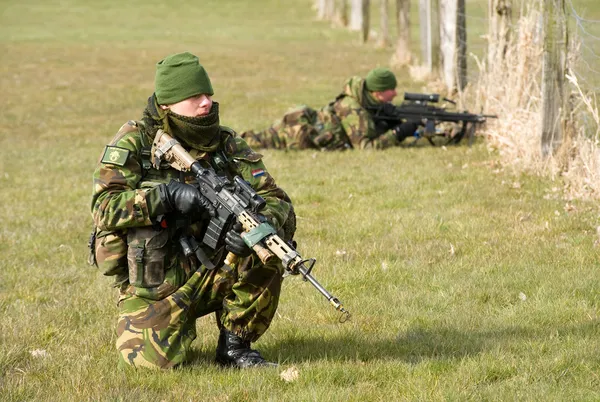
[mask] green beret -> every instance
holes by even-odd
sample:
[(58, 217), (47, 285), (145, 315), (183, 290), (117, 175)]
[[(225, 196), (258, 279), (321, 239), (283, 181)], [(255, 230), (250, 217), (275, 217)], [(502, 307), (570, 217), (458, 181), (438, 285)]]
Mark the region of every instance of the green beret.
[(391, 89), (395, 89), (397, 85), (397, 81), (395, 76), (393, 72), (386, 68), (379, 67), (372, 70), (367, 74), (365, 82), (367, 90), (372, 91), (383, 91)]
[(158, 103), (162, 105), (170, 105), (200, 94), (214, 95), (214, 92), (210, 80), (204, 68), (199, 62), (198, 57), (188, 52), (184, 52), (169, 56), (157, 63), (156, 67), (155, 84), (155, 92)]

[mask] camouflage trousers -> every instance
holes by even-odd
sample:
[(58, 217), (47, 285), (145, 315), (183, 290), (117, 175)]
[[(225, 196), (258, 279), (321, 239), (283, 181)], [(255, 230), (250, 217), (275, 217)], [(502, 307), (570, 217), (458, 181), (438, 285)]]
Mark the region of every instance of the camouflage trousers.
[(261, 131), (248, 130), (240, 134), (252, 149), (269, 149), (298, 150), (309, 149), (324, 150), (345, 149), (349, 148), (349, 141), (339, 125), (333, 124), (331, 115), (327, 115), (303, 105), (295, 108), (287, 112), (282, 119), (276, 122), (265, 130)]
[(278, 260), (263, 265), (255, 255), (242, 262), (237, 268), (225, 267), (209, 271), (196, 271), (184, 285), (166, 298), (156, 301), (137, 296), (131, 286), (120, 294), (116, 345), (119, 355), (119, 364), (139, 367), (160, 368), (170, 368), (186, 361), (191, 348), (191, 344), (196, 337), (196, 319), (213, 312), (217, 313), (219, 327), (223, 327), (251, 342), (256, 341), (268, 328), (274, 316), (280, 296), (283, 268)]

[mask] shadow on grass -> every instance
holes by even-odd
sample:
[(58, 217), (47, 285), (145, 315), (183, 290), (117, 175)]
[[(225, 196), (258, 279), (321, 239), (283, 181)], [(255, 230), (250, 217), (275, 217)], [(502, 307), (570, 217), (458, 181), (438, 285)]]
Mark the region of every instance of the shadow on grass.
[[(319, 335), (300, 337), (288, 337), (269, 344), (264, 344), (257, 347), (263, 356), (269, 360), (287, 364), (324, 360), (329, 361), (358, 361), (365, 362), (383, 360), (400, 360), (410, 363), (418, 363), (424, 360), (453, 360), (475, 356), (480, 353), (499, 348), (518, 348), (531, 342), (540, 344), (565, 337), (578, 337), (582, 338), (598, 336), (600, 332), (600, 322), (590, 322), (561, 328), (511, 327), (488, 331), (464, 331), (452, 328), (414, 328), (398, 334), (389, 334), (389, 338), (380, 333), (376, 339), (370, 340), (366, 334), (347, 335), (334, 337), (324, 337)], [(189, 361), (191, 365), (213, 364), (215, 355), (214, 347), (205, 350), (193, 349)]]
[(272, 347), (266, 347), (261, 350), (265, 356), (278, 356), (280, 360), (290, 363), (321, 360), (334, 361), (359, 361), (364, 362), (382, 360), (400, 360), (410, 362), (417, 362), (429, 358), (455, 359), (480, 353), (483, 347), (481, 340), (471, 334), (466, 334), (453, 330), (435, 330), (415, 329), (395, 335), (380, 334), (371, 341), (366, 334), (347, 335), (325, 339), (317, 336), (310, 338), (294, 338), (284, 340)]
[(363, 362), (394, 359), (412, 363), (416, 363), (426, 360), (454, 360), (473, 356), (486, 351), (501, 348), (520, 348), (531, 342), (540, 344), (563, 337), (577, 337), (582, 338), (599, 336), (600, 330), (600, 322), (590, 322), (568, 327), (556, 328), (509, 327), (490, 331), (463, 331), (459, 329), (439, 328), (429, 329), (415, 328), (387, 338), (380, 334), (377, 339), (369, 340), (365, 334), (351, 335), (326, 339), (317, 336), (310, 338), (294, 338), (282, 340), (278, 344), (262, 347), (261, 351), (264, 356), (286, 363), (296, 363), (319, 360), (338, 361), (359, 361)]

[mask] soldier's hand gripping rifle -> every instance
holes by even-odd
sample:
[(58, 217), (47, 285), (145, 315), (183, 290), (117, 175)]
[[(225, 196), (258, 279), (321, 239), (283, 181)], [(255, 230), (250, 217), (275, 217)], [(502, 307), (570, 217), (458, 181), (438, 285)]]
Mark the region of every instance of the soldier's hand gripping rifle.
[[(248, 183), (238, 176), (234, 177), (233, 183), (225, 177), (217, 175), (213, 169), (205, 168), (188, 153), (177, 141), (162, 130), (158, 130), (153, 146), (155, 165), (164, 160), (177, 170), (184, 171), (189, 171), (196, 176), (200, 192), (215, 206), (216, 214), (211, 219), (202, 241), (206, 245), (213, 250), (223, 244), (225, 234), (231, 227), (235, 218), (241, 223), (245, 232), (241, 235), (246, 244), (253, 249), (263, 263), (267, 263), (271, 258), (275, 257), (279, 259), (288, 273), (293, 275), (301, 274), (304, 280), (309, 282), (330, 302), (337, 311), (341, 312), (340, 322), (344, 322), (350, 318), (350, 313), (346, 310), (338, 299), (332, 295), (310, 274), (316, 259), (303, 259), (297, 251), (277, 235), (275, 230), (269, 223), (260, 221), (257, 217), (258, 211), (265, 205), (265, 201), (256, 193)], [(237, 260), (237, 256), (229, 252), (225, 260), (225, 264), (234, 264)]]
[[(379, 106), (367, 108), (369, 111), (376, 125), (382, 125), (387, 126), (391, 129), (406, 121), (416, 121), (423, 122), (425, 128), (415, 136), (418, 138), (426, 137), (433, 146), (434, 144), (432, 138), (439, 135), (436, 131), (436, 125), (443, 122), (462, 123), (459, 131), (453, 136), (449, 138), (446, 144), (458, 144), (466, 134), (468, 134), (470, 146), (474, 138), (476, 126), (486, 122), (487, 118), (497, 118), (497, 115), (475, 114), (464, 112), (449, 111), (440, 107), (429, 105), (429, 102), (438, 103), (441, 95), (436, 94), (404, 93), (404, 102), (400, 105), (394, 105), (390, 103), (385, 103)], [(455, 101), (446, 98), (442, 98), (443, 101), (456, 105)]]

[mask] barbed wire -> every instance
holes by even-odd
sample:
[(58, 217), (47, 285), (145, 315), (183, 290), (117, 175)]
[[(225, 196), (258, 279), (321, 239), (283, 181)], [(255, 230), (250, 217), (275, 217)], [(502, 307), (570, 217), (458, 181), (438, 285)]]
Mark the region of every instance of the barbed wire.
[(600, 20), (596, 20), (586, 19), (580, 16), (579, 15), (575, 9), (575, 8), (571, 0), (568, 0), (571, 10), (571, 11), (575, 17), (578, 21), (593, 23), (600, 23)]
[(600, 58), (600, 55), (597, 54), (595, 50), (586, 43), (581, 42), (583, 43), (581, 45), (593, 55), (597, 58)]
[(581, 25), (579, 20), (577, 20), (577, 25), (581, 30), (582, 32), (586, 34), (586, 36), (590, 37), (596, 40), (599, 40), (600, 42), (600, 36), (595, 36), (597, 35), (592, 34), (589, 32)]

